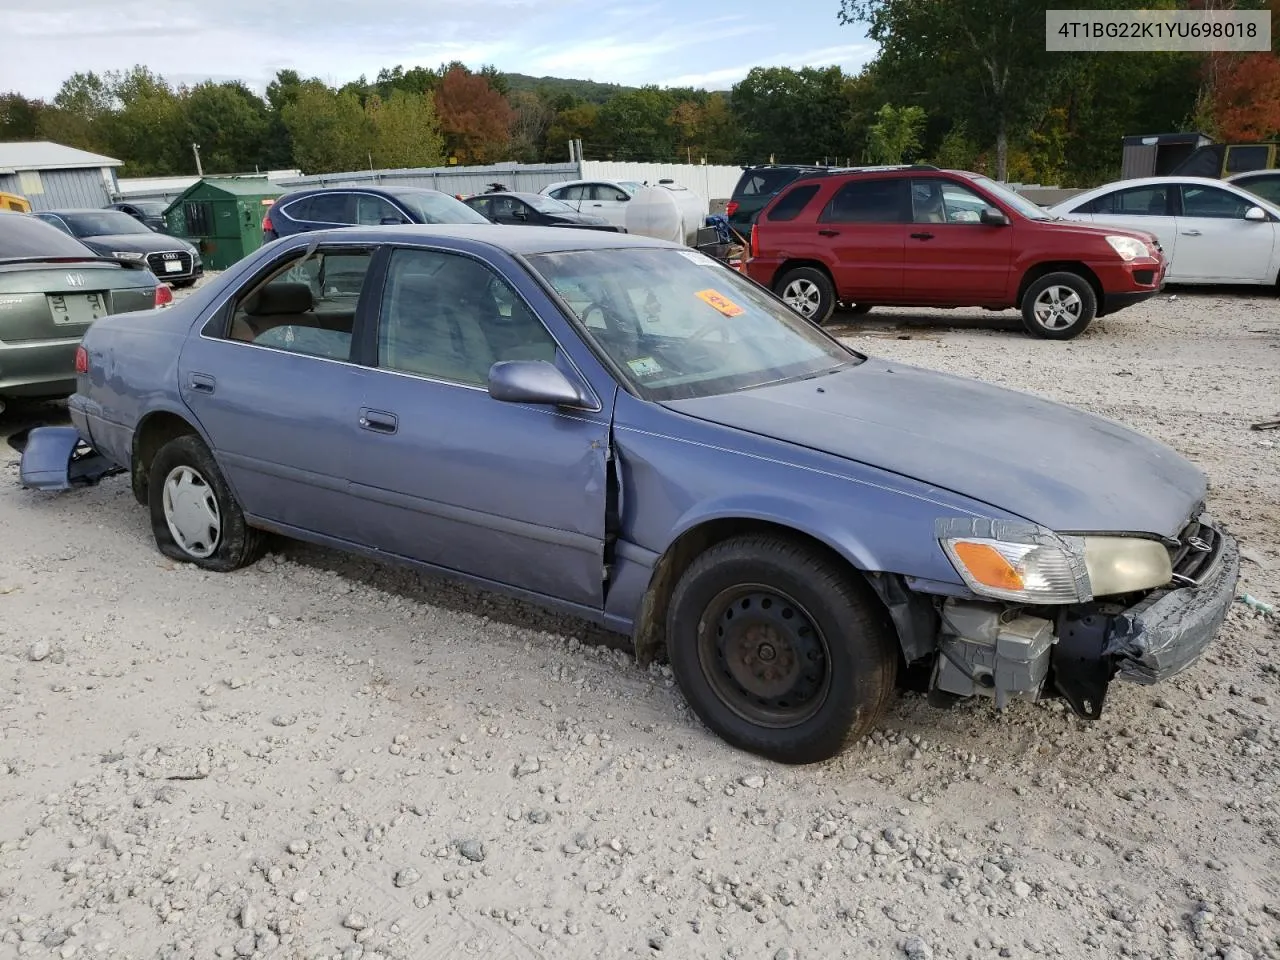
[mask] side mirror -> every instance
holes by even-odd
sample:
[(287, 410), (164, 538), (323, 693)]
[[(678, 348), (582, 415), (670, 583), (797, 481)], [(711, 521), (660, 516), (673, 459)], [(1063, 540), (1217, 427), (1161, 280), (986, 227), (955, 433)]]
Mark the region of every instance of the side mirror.
[(1260, 206), (1252, 206), (1245, 212), (1244, 219), (1248, 221), (1259, 222), (1265, 222), (1268, 218), (1266, 212)]
[(490, 369), (488, 381), (488, 392), (493, 399), (505, 402), (562, 406), (585, 406), (588, 402), (582, 391), (576, 386), (552, 363), (542, 360), (515, 360), (495, 363)]
[(981, 212), (979, 218), (981, 223), (990, 226), (1005, 226), (1009, 225), (1009, 219), (1003, 212), (993, 207), (985, 207)]

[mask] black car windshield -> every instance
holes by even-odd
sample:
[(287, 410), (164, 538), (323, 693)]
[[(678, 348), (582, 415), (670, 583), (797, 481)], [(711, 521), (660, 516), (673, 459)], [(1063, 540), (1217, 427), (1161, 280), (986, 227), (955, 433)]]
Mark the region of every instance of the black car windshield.
[(441, 193), (423, 192), (398, 194), (394, 195), (396, 201), (405, 206), (424, 223), (432, 224), (489, 223), (489, 220), (462, 202), (451, 196)]
[(162, 216), (167, 206), (164, 202), (155, 201), (136, 201), (130, 204), (146, 216)]
[(57, 259), (97, 259), (98, 255), (77, 240), (55, 227), (27, 214), (13, 213), (0, 214), (0, 261), (44, 258)]
[(568, 204), (547, 196), (528, 194), (520, 195), (520, 199), (539, 212), (553, 214), (576, 213), (575, 209)]
[(983, 176), (976, 176), (972, 178), (974, 183), (980, 186), (1025, 217), (1036, 220), (1050, 220), (1055, 218), (1047, 210), (1004, 186)]
[(839, 345), (797, 314), (729, 268), (697, 251), (667, 248), (616, 248), (537, 254), (526, 257), (535, 272), (544, 278), (575, 314), (581, 328), (644, 399), (659, 401), (694, 398), (743, 390), (767, 384), (829, 373), (861, 361), (861, 357)]
[(61, 218), (68, 226), (76, 237), (92, 237), (108, 235), (133, 234), (153, 235), (153, 231), (126, 213), (115, 210), (59, 214)]

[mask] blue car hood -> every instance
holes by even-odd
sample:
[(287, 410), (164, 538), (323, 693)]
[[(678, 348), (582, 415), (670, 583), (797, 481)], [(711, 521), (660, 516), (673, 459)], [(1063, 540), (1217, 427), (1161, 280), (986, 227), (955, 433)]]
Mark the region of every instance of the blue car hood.
[(831, 375), (704, 398), (666, 402), (665, 406), (686, 415), (825, 452), (898, 474), (981, 501), (1059, 532), (1128, 532), (1175, 536), (1206, 495), (1204, 473), (1168, 447), (1106, 419), (1018, 392), (977, 381), (871, 358), (859, 365)]

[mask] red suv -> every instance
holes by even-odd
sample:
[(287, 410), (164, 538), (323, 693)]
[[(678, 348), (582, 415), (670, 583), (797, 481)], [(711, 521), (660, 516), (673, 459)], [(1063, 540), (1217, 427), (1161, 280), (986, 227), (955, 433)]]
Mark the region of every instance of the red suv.
[(1033, 203), (979, 174), (920, 166), (820, 172), (799, 178), (762, 210), (754, 227), (746, 272), (808, 318), (820, 324), (829, 318), (838, 301), (853, 304), (856, 313), (878, 305), (950, 307), (1020, 308), (1026, 330), (1035, 336), (1063, 340), (1078, 336), (1094, 319), (1155, 295), (1162, 287), (1166, 263), (1156, 238), (1148, 233), (1057, 219)]

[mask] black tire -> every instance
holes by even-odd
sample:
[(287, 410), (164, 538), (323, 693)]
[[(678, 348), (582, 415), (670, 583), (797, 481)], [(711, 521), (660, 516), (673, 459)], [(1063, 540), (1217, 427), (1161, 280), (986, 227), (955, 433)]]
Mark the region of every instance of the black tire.
[(826, 323), (834, 311), (837, 302), (834, 284), (824, 271), (811, 267), (799, 267), (787, 271), (775, 282), (774, 292), (804, 318), (818, 325)]
[[(217, 572), (232, 571), (253, 563), (261, 554), (265, 544), (264, 535), (247, 524), (243, 512), (230, 491), (211, 453), (198, 436), (186, 435), (169, 441), (157, 452), (150, 467), (148, 485), (148, 502), (153, 532), (158, 548), (166, 557)], [(176, 538), (166, 515), (166, 483), (172, 475), (181, 480), (181, 470), (187, 471), (189, 497), (216, 511), (216, 534), (211, 526), (207, 544), (191, 537), (191, 546), (185, 546)]]
[(673, 672), (689, 705), (709, 728), (734, 746), (783, 763), (802, 764), (828, 760), (874, 727), (894, 690), (898, 659), (896, 640), (873, 593), (856, 575), (807, 545), (774, 535), (747, 535), (720, 543), (699, 556), (678, 581), (667, 612), (667, 645)]
[(1045, 339), (1068, 340), (1082, 334), (1097, 314), (1097, 297), (1090, 283), (1078, 274), (1066, 271), (1059, 271), (1042, 276), (1029, 285), (1022, 298), (1021, 307), (1024, 326), (1031, 335)]

